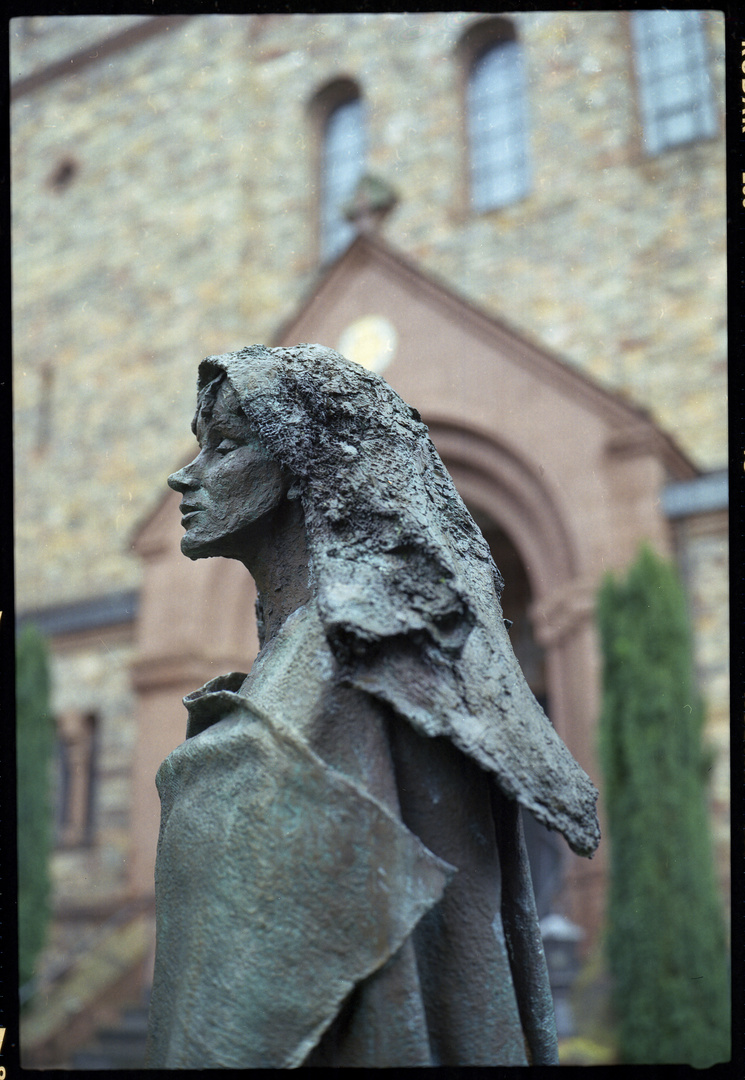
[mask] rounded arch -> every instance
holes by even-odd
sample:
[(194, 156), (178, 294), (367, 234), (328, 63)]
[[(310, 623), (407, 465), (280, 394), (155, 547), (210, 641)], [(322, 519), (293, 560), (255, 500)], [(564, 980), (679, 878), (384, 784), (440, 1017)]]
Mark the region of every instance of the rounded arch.
[(339, 75), (327, 81), (314, 91), (307, 103), (307, 110), (310, 120), (321, 129), (330, 113), (339, 106), (349, 101), (361, 99), (363, 95), (361, 86), (353, 77), (345, 75)]
[(503, 529), (519, 554), (525, 567), (535, 601), (539, 603), (578, 575), (578, 553), (569, 528), (544, 481), (521, 456), (489, 434), (462, 426), (442, 417), (428, 416), (426, 420), (433, 440), (464, 501), (483, 513)]
[[(433, 441), (460, 494), (479, 523), (493, 526), (507, 538), (523, 568), (517, 568), (517, 585), (522, 570), (529, 586), (519, 614), (524, 620), (527, 643), (540, 657), (541, 673), (532, 686), (559, 734), (586, 768), (590, 765), (594, 738), (595, 703), (591, 691), (597, 679), (582, 622), (571, 626), (568, 633), (546, 638), (538, 610), (574, 588), (584, 569), (579, 545), (569, 522), (543, 476), (519, 453), (492, 433), (464, 426), (447, 417), (424, 415)], [(523, 819), (534, 882), (542, 916), (565, 902), (579, 911), (581, 885), (575, 885), (576, 866), (572, 859), (546, 830), (526, 814)], [(517, 638), (512, 645), (522, 664), (529, 659)], [(510, 585), (509, 567), (505, 567), (505, 603)], [(492, 550), (499, 566), (498, 550)], [(505, 605), (505, 615), (513, 617)]]
[(468, 69), (486, 50), (493, 46), (519, 40), (517, 30), (513, 21), (503, 16), (488, 16), (479, 18), (470, 24), (461, 35), (456, 46), (456, 52), (461, 63)]

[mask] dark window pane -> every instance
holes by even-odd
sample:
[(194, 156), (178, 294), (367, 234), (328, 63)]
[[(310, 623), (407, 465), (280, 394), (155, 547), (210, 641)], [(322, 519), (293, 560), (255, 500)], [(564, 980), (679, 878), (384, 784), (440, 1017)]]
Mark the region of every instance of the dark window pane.
[(656, 11), (632, 11), (632, 30), (645, 147), (650, 156), (674, 146), (717, 134), (717, 117), (709, 76), (705, 41), (700, 11)]
[(524, 69), (521, 47), (517, 41), (506, 41), (491, 47), (477, 59), (470, 71), (467, 92), (468, 126), (471, 166), (471, 194), (473, 207), (479, 211), (494, 208), (517, 200), (526, 194), (530, 185), (527, 145), (528, 133)]
[(322, 155), (321, 200), (321, 219), (322, 251), (324, 258), (329, 259), (340, 253), (353, 240), (354, 228), (343, 216), (342, 207), (351, 197), (364, 170), (365, 148), (363, 106), (360, 99), (354, 99), (337, 106), (329, 115), (325, 124)]

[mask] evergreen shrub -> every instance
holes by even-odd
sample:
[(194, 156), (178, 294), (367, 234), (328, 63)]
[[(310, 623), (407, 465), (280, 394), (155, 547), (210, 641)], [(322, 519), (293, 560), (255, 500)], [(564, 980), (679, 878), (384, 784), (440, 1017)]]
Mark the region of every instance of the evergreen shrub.
[(32, 978), (38, 956), (45, 942), (50, 917), (50, 898), (51, 888), (49, 864), (52, 845), (51, 770), (55, 741), (55, 731), (50, 708), (50, 683), (47, 651), (44, 639), (35, 627), (27, 626), (21, 632), (16, 643), (16, 725), (18, 830), (18, 918), (19, 978), (21, 987)]
[(712, 761), (702, 747), (703, 705), (694, 683), (691, 641), (685, 601), (675, 570), (645, 546), (624, 580), (605, 579), (598, 597), (598, 618), (603, 657), (603, 701), (600, 732), (610, 850), (607, 946), (622, 1062), (631, 1064), (685, 1063), (701, 1068), (730, 1058), (730, 1012), (725, 928), (715, 879), (706, 801), (706, 775)]

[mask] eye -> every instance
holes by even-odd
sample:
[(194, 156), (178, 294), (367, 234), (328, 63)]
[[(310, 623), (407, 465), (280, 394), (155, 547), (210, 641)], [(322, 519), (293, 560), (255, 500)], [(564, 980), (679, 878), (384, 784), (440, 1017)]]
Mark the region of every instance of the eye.
[(215, 448), (215, 452), (221, 455), (227, 454), (237, 449), (239, 444), (227, 439), (223, 439)]

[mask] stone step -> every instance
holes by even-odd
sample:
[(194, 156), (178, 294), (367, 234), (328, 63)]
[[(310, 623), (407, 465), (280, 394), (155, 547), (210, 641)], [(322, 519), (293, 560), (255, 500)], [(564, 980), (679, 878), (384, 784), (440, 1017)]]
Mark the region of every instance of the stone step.
[(118, 1023), (99, 1030), (93, 1042), (75, 1053), (71, 1063), (73, 1069), (87, 1070), (100, 1069), (139, 1069), (143, 1067), (145, 1049), (148, 1011), (146, 1007), (132, 1007), (124, 1010)]
[(76, 1052), (73, 1056), (71, 1066), (72, 1069), (81, 1071), (88, 1070), (107, 1070), (118, 1066), (113, 1066), (110, 1056), (101, 1051), (89, 1050), (82, 1050)]
[(125, 1010), (116, 1024), (100, 1030), (98, 1034), (98, 1039), (104, 1039), (110, 1035), (120, 1036), (124, 1035), (139, 1036), (145, 1037), (147, 1029), (148, 1015), (148, 1008), (132, 1007)]
[(130, 1070), (140, 1070), (144, 1068), (144, 1052), (140, 1054), (113, 1054), (101, 1049), (94, 1049), (78, 1051), (74, 1054), (70, 1068), (76, 1071), (125, 1069)]

